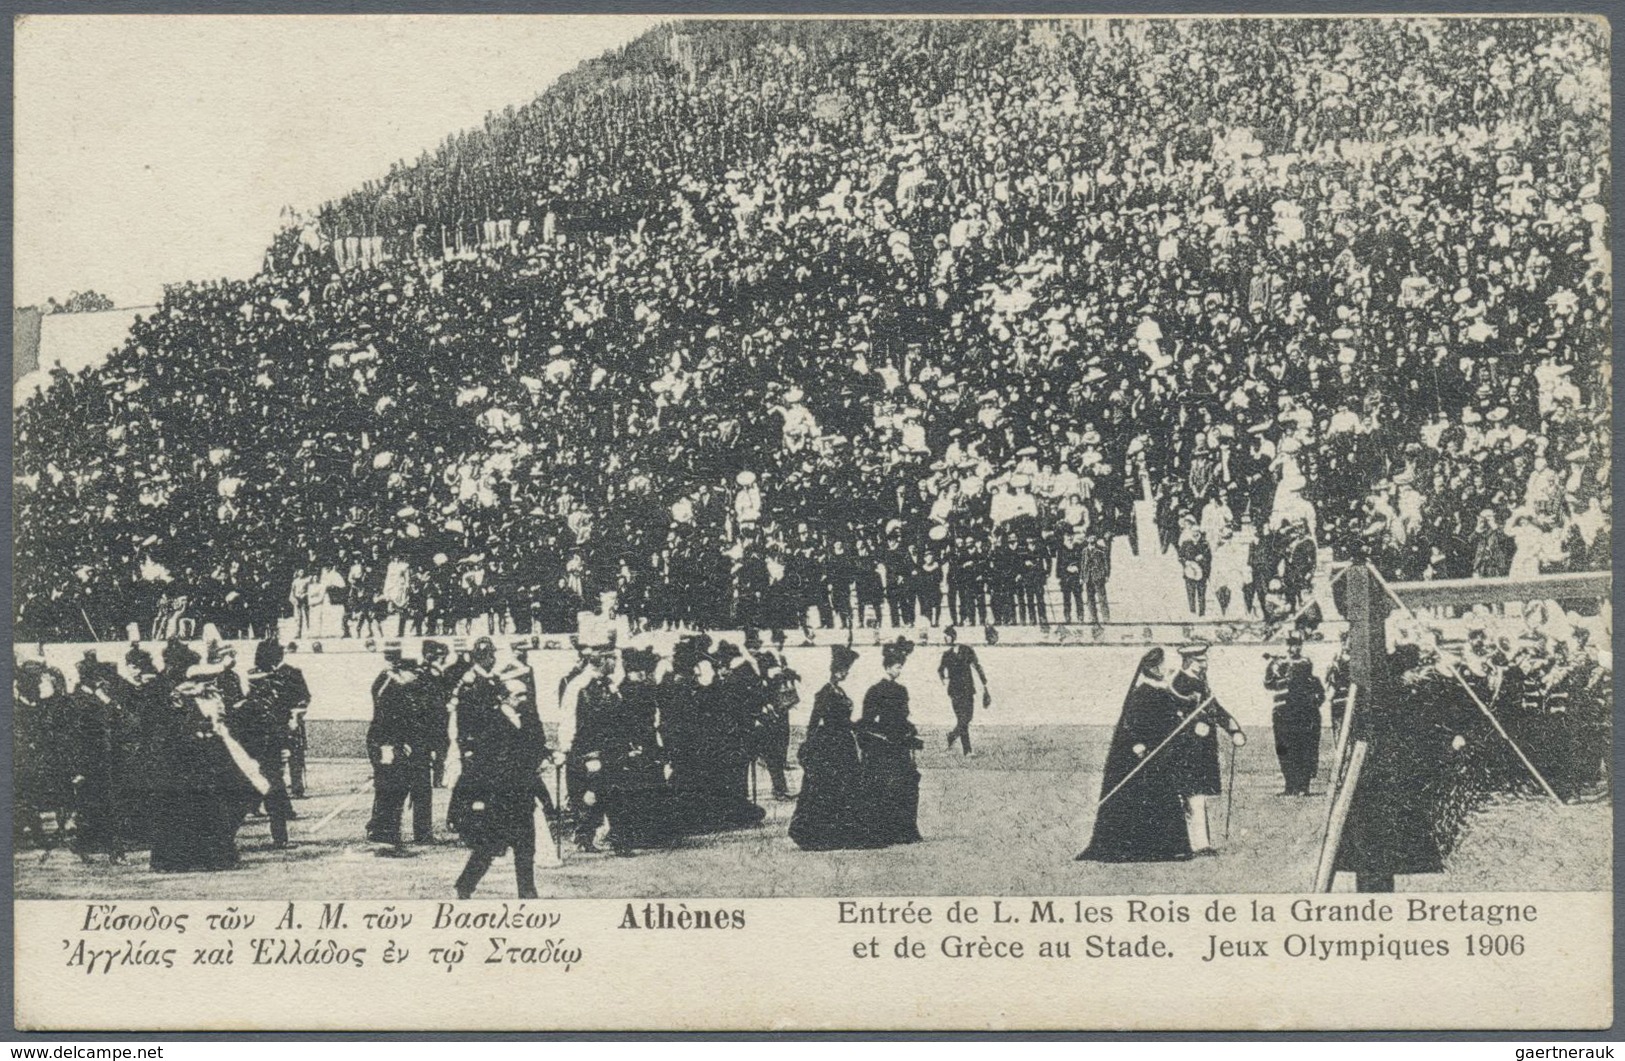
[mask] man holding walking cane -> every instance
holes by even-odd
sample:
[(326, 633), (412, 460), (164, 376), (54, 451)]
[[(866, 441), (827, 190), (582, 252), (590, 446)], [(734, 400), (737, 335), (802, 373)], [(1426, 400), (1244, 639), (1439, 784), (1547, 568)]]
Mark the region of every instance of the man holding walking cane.
[(1195, 715), (1169, 752), (1175, 756), (1192, 852), (1197, 857), (1216, 855), (1209, 828), (1208, 801), (1222, 793), (1217, 731), (1222, 728), (1228, 735), (1235, 750), (1245, 745), (1246, 737), (1239, 724), (1213, 696), (1207, 681), (1208, 646), (1204, 641), (1180, 646), (1181, 667), (1169, 685), (1179, 703), (1176, 710), (1181, 723)]

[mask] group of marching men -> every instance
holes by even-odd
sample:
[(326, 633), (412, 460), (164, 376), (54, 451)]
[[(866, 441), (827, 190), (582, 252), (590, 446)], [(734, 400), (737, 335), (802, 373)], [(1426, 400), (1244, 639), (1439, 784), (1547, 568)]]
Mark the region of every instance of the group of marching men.
[[(433, 789), (452, 784), (446, 822), (473, 851), (455, 887), (470, 896), (495, 858), (513, 850), (520, 896), (534, 895), (538, 805), (547, 830), (569, 830), (579, 851), (596, 852), (600, 835), (616, 854), (763, 822), (754, 787), (756, 762), (765, 766), (775, 800), (797, 800), (788, 835), (803, 849), (871, 848), (918, 841), (919, 741), (901, 674), (914, 646), (904, 638), (881, 646), (885, 676), (865, 692), (860, 713), (845, 686), (858, 652), (834, 645), (828, 680), (816, 693), (798, 759), (804, 772), (798, 796), (787, 782), (792, 710), (801, 704), (800, 676), (787, 665), (779, 634), (768, 647), (750, 633), (739, 644), (697, 633), (682, 637), (665, 661), (655, 650), (586, 639), (557, 690), (560, 724), (554, 751), (542, 726), (527, 641), (514, 644), (512, 662), (499, 667), (492, 639), (481, 638), (459, 659), (440, 641), (424, 640), (419, 661), (392, 645), (372, 687), (373, 715), (367, 734), (374, 800), (366, 836), (388, 854), (403, 854), (401, 818), (411, 802), (413, 843), (434, 842)], [(156, 871), (215, 870), (237, 865), (236, 833), (248, 815), (264, 810), (276, 848), (291, 847), (287, 827), (304, 786), (304, 716), (311, 698), (303, 677), (274, 639), (259, 643), (245, 683), (230, 647), (211, 639), (202, 655), (178, 640), (164, 646), (162, 672), (139, 644), (125, 658), (126, 673), (86, 652), (75, 689), (41, 656), (18, 660), (15, 675), (16, 844), (71, 840), (82, 859), (148, 847)], [(1473, 793), (1526, 785), (1529, 774), (1487, 730), (1491, 714), (1565, 800), (1606, 784), (1612, 673), (1578, 628), (1572, 643), (1534, 631), (1495, 643), (1474, 627), (1459, 655), (1408, 641), (1390, 657), (1403, 709), (1362, 713), (1356, 734), (1378, 749), (1358, 793), (1338, 864), (1359, 874), (1361, 889), (1391, 887), (1394, 873), (1438, 872)], [(1136, 669), (1108, 754), (1087, 860), (1176, 861), (1213, 852), (1210, 802), (1222, 793), (1219, 731), (1238, 749), (1246, 736), (1207, 686), (1205, 643), (1181, 647), (1176, 668), (1153, 648)], [(1341, 652), (1321, 683), (1293, 630), (1263, 675), (1275, 698), (1272, 724), (1286, 795), (1306, 796), (1320, 763), (1322, 705), (1329, 697), (1334, 732), (1349, 710), (1348, 666)], [(969, 753), (976, 681), (988, 705), (987, 681), (972, 650), (953, 641), (938, 668), (958, 721), (948, 738)], [(1459, 753), (1469, 746), (1498, 750), (1467, 765)]]
[(387, 666), (373, 684), (374, 715), (366, 738), (374, 775), (374, 805), (367, 832), (384, 854), (401, 854), (404, 804), (413, 803), (413, 842), (433, 843), (433, 789), (438, 781), (452, 785), (446, 822), (472, 851), (455, 889), (464, 899), (473, 893), (494, 860), (512, 850), (519, 896), (534, 897), (539, 807), (548, 830), (568, 831), (578, 851), (597, 852), (600, 838), (616, 855), (673, 844), (685, 837), (758, 825), (766, 818), (754, 791), (754, 763), (764, 765), (774, 800), (798, 800), (789, 835), (803, 848), (879, 847), (917, 841), (918, 774), (913, 757), (920, 743), (908, 714), (908, 692), (897, 680), (913, 644), (903, 640), (882, 646), (887, 676), (868, 690), (860, 718), (843, 686), (858, 653), (844, 645), (833, 648), (830, 679), (819, 691), (799, 758), (805, 771), (799, 797), (791, 795), (787, 779), (792, 710), (800, 704), (799, 675), (787, 665), (778, 635), (769, 647), (748, 633), (743, 646), (698, 633), (678, 640), (667, 662), (652, 648), (616, 646), (612, 640), (581, 640), (576, 664), (559, 683), (560, 724), (555, 751), (542, 725), (526, 642), (513, 646), (513, 661), (501, 667), (491, 638), (476, 639), (466, 660), (452, 663), (442, 642), (424, 641), (421, 663), (394, 646), (385, 651)]
[[(434, 788), (452, 786), (445, 822), (472, 851), (455, 888), (470, 895), (494, 859), (512, 850), (520, 896), (533, 896), (538, 807), (546, 830), (569, 830), (579, 851), (596, 852), (601, 838), (617, 854), (676, 843), (683, 837), (759, 825), (767, 814), (756, 801), (754, 763), (762, 763), (775, 800), (797, 801), (789, 835), (804, 849), (871, 848), (918, 841), (918, 738), (900, 674), (914, 646), (904, 638), (881, 646), (886, 676), (867, 691), (859, 717), (844, 684), (859, 653), (846, 646), (833, 647), (829, 679), (817, 693), (799, 759), (804, 770), (798, 799), (787, 785), (791, 711), (800, 704), (800, 676), (786, 664), (780, 634), (767, 646), (751, 633), (739, 644), (698, 634), (682, 637), (665, 661), (653, 648), (617, 647), (612, 639), (580, 643), (576, 664), (556, 689), (562, 713), (555, 752), (540, 722), (528, 641), (514, 644), (511, 662), (499, 667), (494, 642), (482, 637), (457, 658), (442, 641), (424, 640), (418, 660), (392, 644), (371, 689), (374, 710), (366, 740), (372, 770), (373, 808), (365, 830), (382, 854), (403, 855), (402, 816), (411, 802), (413, 843), (434, 843)], [(287, 831), (304, 784), (304, 715), (311, 699), (305, 680), (274, 639), (259, 644), (245, 682), (230, 646), (211, 640), (202, 655), (178, 639), (163, 647), (161, 671), (148, 651), (132, 645), (124, 671), (86, 652), (75, 689), (41, 656), (19, 660), (16, 671), (17, 842), (68, 842), (83, 859), (149, 848), (155, 871), (208, 871), (238, 865), (237, 832), (251, 813), (268, 817), (274, 848), (294, 848)], [(950, 648), (940, 674), (951, 684), (958, 669), (980, 670), (969, 648)], [(969, 752), (967, 694), (956, 686), (961, 738)]]
[(69, 841), (83, 860), (99, 854), (120, 862), (132, 850), (149, 849), (152, 869), (164, 871), (218, 870), (237, 865), (236, 833), (247, 816), (263, 808), (269, 818), (275, 847), (288, 848), (287, 822), (296, 818), (290, 799), (304, 796), (305, 713), (311, 698), (302, 673), (286, 661), (283, 647), (272, 639), (259, 644), (245, 683), (230, 647), (211, 639), (202, 654), (178, 640), (163, 647), (161, 672), (149, 652), (135, 644), (125, 657), (126, 673), (89, 651), (77, 665), (77, 686), (70, 691), (64, 675), (40, 655), (18, 660), (14, 676), (14, 843), (52, 847)]
[[(1606, 766), (1612, 751), (1612, 671), (1591, 643), (1589, 630), (1552, 622), (1544, 628), (1534, 627), (1492, 639), (1484, 625), (1470, 627), (1457, 669), (1475, 697), (1493, 713), (1559, 795), (1566, 800), (1591, 795), (1606, 784)], [(1528, 779), (1512, 764), (1506, 764), (1514, 782), (1525, 783)]]

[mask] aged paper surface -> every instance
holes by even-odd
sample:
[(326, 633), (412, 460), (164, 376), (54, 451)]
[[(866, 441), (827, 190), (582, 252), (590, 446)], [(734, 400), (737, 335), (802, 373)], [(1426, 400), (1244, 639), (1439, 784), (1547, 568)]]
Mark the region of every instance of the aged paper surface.
[(1607, 25), (1585, 18), (1116, 19), (30, 16), (17, 24), (14, 629), (16, 1014), (23, 1029), (1588, 1029), (1612, 1024), (1612, 697)]

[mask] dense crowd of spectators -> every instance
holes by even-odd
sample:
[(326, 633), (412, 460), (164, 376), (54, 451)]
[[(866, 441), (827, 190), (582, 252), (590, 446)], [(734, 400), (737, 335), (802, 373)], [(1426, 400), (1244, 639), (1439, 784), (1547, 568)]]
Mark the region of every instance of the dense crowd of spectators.
[[(292, 614), (307, 633), (566, 628), (609, 593), (640, 623), (712, 628), (866, 622), (1010, 623), (1105, 617), (1112, 541), (1178, 556), (1194, 612), (1238, 613), (1305, 592), (1304, 557), (1370, 558), (1391, 578), (1491, 575), (1607, 566), (1609, 457), (1606, 28), (1583, 19), (740, 22), (669, 25), (567, 77), (532, 105), (500, 116), (278, 235), (254, 279), (177, 285), (100, 370), (56, 376), (16, 414), (17, 602), (25, 638), (176, 634), (188, 618), (246, 634)], [(1150, 491), (1160, 543), (1138, 541), (1135, 504)]]
[(111, 298), (93, 290), (88, 290), (83, 292), (74, 291), (65, 300), (60, 302), (54, 297), (49, 297), (43, 311), (50, 314), (100, 312), (115, 309), (115, 304)]

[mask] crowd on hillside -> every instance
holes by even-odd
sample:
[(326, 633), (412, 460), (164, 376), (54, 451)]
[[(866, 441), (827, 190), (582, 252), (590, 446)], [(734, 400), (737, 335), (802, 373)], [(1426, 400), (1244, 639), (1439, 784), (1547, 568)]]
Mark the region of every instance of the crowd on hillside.
[[(1609, 446), (1606, 31), (1582, 20), (1404, 20), (677, 23), (569, 76), (532, 106), (504, 115), (278, 236), (254, 279), (175, 285), (101, 369), (54, 378), (15, 418), (18, 629), (29, 639), (176, 635), (187, 620), (262, 635), (282, 616), (329, 637), (388, 627), (567, 629), (608, 592), (640, 623), (705, 628), (845, 623), (1104, 621), (1113, 541), (1179, 561), (1192, 614), (1241, 614), (1304, 591), (1304, 557), (1366, 558), (1403, 580), (1607, 567)], [(1134, 505), (1150, 491), (1159, 542), (1138, 541)]]

